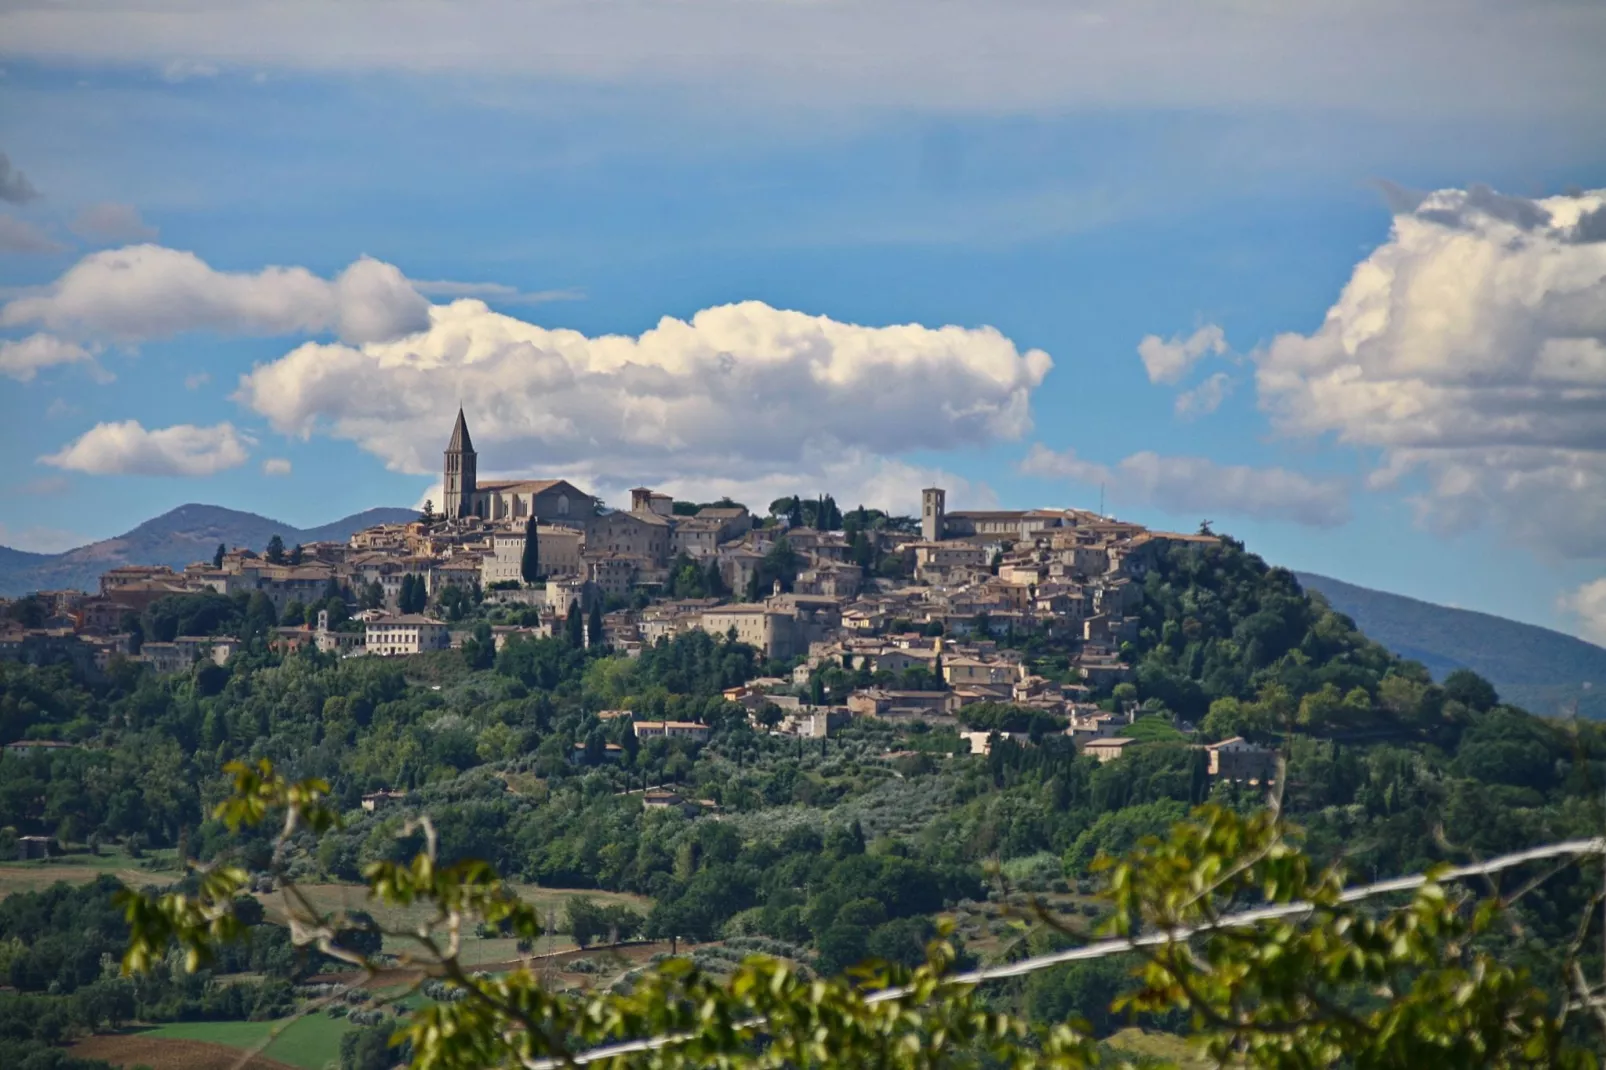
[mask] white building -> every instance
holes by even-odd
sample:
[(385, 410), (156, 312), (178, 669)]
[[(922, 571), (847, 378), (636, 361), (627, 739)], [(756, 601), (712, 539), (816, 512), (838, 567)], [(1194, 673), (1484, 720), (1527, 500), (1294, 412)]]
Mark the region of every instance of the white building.
[(686, 738), (701, 741), (708, 739), (710, 730), (708, 726), (697, 722), (669, 721), (635, 721), (632, 726), (634, 733), (638, 739), (657, 737), (678, 738)]
[(408, 655), (449, 648), (449, 630), (444, 622), (418, 614), (382, 616), (366, 624), (366, 646), (368, 654), (385, 655)]

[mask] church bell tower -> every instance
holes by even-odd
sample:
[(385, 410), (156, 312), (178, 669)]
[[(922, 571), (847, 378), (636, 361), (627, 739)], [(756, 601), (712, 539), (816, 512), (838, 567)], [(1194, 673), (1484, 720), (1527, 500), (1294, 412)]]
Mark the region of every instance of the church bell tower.
[(476, 488), (476, 472), (477, 456), (472, 444), (463, 411), (460, 407), (452, 435), (445, 453), (443, 511), (447, 519), (456, 519), (473, 514), (473, 499)]

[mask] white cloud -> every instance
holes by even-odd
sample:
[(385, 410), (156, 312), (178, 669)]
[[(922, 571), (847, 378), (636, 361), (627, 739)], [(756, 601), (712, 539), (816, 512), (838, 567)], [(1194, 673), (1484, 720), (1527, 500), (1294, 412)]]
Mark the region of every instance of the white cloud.
[(1030, 397), (1053, 364), (1042, 351), (1023, 352), (993, 328), (855, 325), (751, 302), (705, 309), (686, 321), (667, 317), (639, 337), (588, 337), (572, 330), (551, 330), (492, 311), (477, 300), (433, 307), (431, 330), (398, 341), (361, 346), (306, 344), (245, 376), (235, 397), (287, 434), (327, 433), (356, 442), (396, 471), (436, 473), (459, 399), (468, 412), (482, 472), (540, 470), (588, 480), (709, 486), (739, 470), (754, 485), (787, 477), (787, 493), (823, 488), (832, 465), (853, 463), (867, 481), (871, 459), (1017, 438), (1031, 428)]
[(248, 335), (335, 332), (343, 339), (358, 344), (399, 336), (428, 327), (428, 303), (394, 266), (367, 258), (358, 259), (333, 280), (323, 280), (301, 267), (268, 267), (254, 274), (218, 272), (192, 253), (146, 244), (92, 253), (82, 259), (43, 292), (18, 297), (0, 309), (0, 325), (40, 324), (62, 333), (102, 336), (128, 341), (162, 338), (189, 331), (206, 330)]
[(1206, 458), (1163, 456), (1147, 450), (1131, 455), (1112, 467), (1079, 458), (1074, 451), (1055, 452), (1037, 443), (1020, 465), (1023, 472), (1033, 475), (1062, 478), (1087, 485), (1102, 484), (1113, 501), (1152, 506), (1171, 513), (1236, 514), (1262, 520), (1285, 520), (1317, 528), (1343, 525), (1350, 517), (1349, 490), (1341, 480), (1313, 478), (1281, 467), (1263, 468), (1218, 464)]
[(92, 541), (90, 537), (67, 530), (38, 526), (14, 529), (0, 522), (0, 546), (28, 552), (46, 554), (58, 553), (87, 544)]
[(1582, 584), (1578, 589), (1558, 598), (1558, 609), (1574, 618), (1580, 635), (1591, 642), (1606, 646), (1606, 577)]
[(40, 369), (61, 364), (94, 361), (93, 354), (82, 346), (44, 333), (36, 333), (20, 340), (0, 340), (0, 373), (20, 381), (31, 381)]
[(144, 221), (135, 206), (111, 202), (104, 202), (85, 207), (77, 216), (70, 227), (74, 233), (88, 240), (100, 242), (142, 242), (155, 240), (158, 230)]
[(1178, 395), (1174, 404), (1176, 415), (1184, 417), (1196, 417), (1214, 412), (1230, 393), (1233, 385), (1229, 375), (1223, 371), (1212, 375), (1197, 386)]
[(747, 0), (703, 0), (697, 3), (575, 3), (556, 0), (482, 0), (467, 18), (460, 6), (416, 0), (285, 0), (269, 5), (243, 0), (129, 5), (118, 0), (81, 0), (77, 3), (10, 5), (0, 12), (0, 37), (12, 55), (60, 60), (145, 63), (164, 71), (173, 63), (324, 71), (393, 70), (637, 85), (655, 91), (678, 85), (722, 91), (722, 99), (777, 98), (818, 106), (842, 103), (979, 112), (1135, 107), (1216, 109), (1238, 107), (1309, 108), (1482, 117), (1534, 114), (1600, 116), (1606, 27), (1598, 4), (1515, 4), (1489, 0), (1403, 5), (1368, 0), (1176, 5), (1143, 0), (1091, 0), (1062, 4), (1005, 0), (957, 0), (937, 5), (910, 0), (826, 4)]
[(163, 79), (170, 83), (176, 84), (191, 80), (217, 77), (220, 69), (214, 64), (196, 60), (176, 59), (164, 64), (161, 71)]
[(505, 304), (535, 304), (585, 300), (586, 292), (579, 288), (564, 288), (533, 291), (523, 291), (507, 284), (488, 282), (462, 282), (447, 280), (423, 280), (409, 279), (409, 284), (420, 294), (452, 300), (469, 297)]
[(264, 460), (262, 466), (263, 474), (272, 477), (280, 477), (289, 476), (292, 472), (292, 464), (288, 459), (280, 458), (271, 458)]
[(203, 371), (188, 374), (183, 381), (186, 389), (193, 391), (211, 382), (211, 377), (210, 373)]
[(1228, 349), (1223, 329), (1216, 324), (1207, 324), (1186, 338), (1175, 336), (1167, 342), (1156, 335), (1147, 335), (1139, 342), (1138, 351), (1151, 383), (1173, 384), (1180, 381), (1197, 361), (1208, 354), (1221, 355)]
[(63, 251), (66, 247), (52, 238), (47, 232), (34, 225), (6, 214), (0, 214), (0, 253), (51, 253)]
[(1437, 530), (1456, 533), (1490, 521), (1511, 537), (1550, 553), (1585, 559), (1606, 555), (1600, 533), (1606, 526), (1606, 225), (1606, 190), (1530, 201), (1476, 187), (1401, 198), (1390, 239), (1358, 265), (1317, 332), (1281, 335), (1256, 356), (1260, 402), (1282, 434), (1325, 437), (1378, 451), (1382, 463), (1369, 482), (1375, 488), (1395, 486), (1415, 474), (1422, 489), (1413, 499), (1422, 521)]
[(99, 424), (54, 454), (38, 458), (44, 464), (94, 475), (206, 476), (241, 465), (247, 460), (250, 441), (227, 422), (210, 427), (180, 425), (148, 431), (135, 420)]
[[(587, 471), (579, 477), (584, 488), (614, 507), (628, 507), (630, 488), (643, 483), (685, 501), (713, 501), (727, 496), (762, 514), (772, 500), (793, 495), (809, 497), (830, 492), (844, 510), (862, 505), (895, 514), (918, 515), (920, 488), (934, 485), (946, 487), (952, 508), (996, 508), (998, 499), (990, 486), (941, 469), (912, 465), (895, 458), (877, 457), (861, 451), (828, 459), (811, 456), (791, 470), (775, 470), (727, 476), (627, 479), (612, 473)], [(443, 483), (437, 478), (417, 498), (413, 507), (421, 509), (427, 500), (438, 512), (444, 499)], [(481, 478), (547, 475), (544, 471), (531, 470), (523, 472), (498, 472)]]

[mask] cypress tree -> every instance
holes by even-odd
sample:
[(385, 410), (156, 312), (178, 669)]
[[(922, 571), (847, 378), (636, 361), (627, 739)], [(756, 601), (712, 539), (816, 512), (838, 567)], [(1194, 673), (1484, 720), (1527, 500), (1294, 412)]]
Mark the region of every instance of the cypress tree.
[(717, 558), (711, 559), (706, 572), (704, 586), (709, 597), (723, 597), (727, 592), (719, 566)]
[(584, 644), (583, 621), (578, 601), (570, 603), (566, 623), (566, 635), (569, 645), (574, 648), (579, 648)]
[(521, 576), (526, 584), (535, 584), (539, 577), (539, 557), (538, 524), (537, 518), (533, 514), (526, 524), (525, 541), (521, 562)]
[(227, 551), (224, 543), (219, 543), (213, 557), (213, 567), (216, 569), (221, 569), (223, 564), (223, 560)]
[(587, 646), (601, 650), (604, 643), (604, 634), (603, 621), (600, 603), (593, 602), (587, 621), (586, 634)]

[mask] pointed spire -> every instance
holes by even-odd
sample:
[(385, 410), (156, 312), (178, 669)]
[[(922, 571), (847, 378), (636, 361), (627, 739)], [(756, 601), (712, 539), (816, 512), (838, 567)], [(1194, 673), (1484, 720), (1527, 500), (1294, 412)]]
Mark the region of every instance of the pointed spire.
[(446, 452), (472, 453), (474, 451), (463, 411), (460, 405), (452, 435)]

